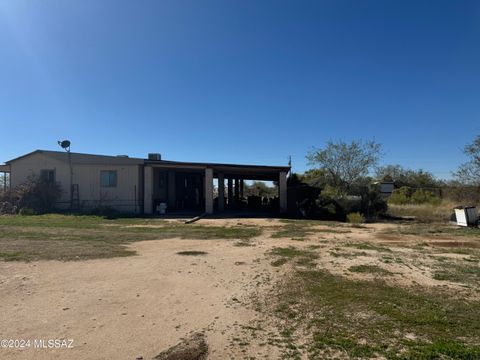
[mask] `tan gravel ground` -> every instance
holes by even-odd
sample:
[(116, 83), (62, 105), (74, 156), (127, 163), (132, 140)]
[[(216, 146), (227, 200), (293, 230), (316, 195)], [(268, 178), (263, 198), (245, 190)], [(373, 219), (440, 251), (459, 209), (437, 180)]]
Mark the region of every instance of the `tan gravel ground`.
[[(320, 256), (316, 265), (334, 273), (359, 279), (370, 278), (369, 274), (350, 273), (347, 268), (360, 264), (375, 264), (393, 273), (386, 280), (406, 287), (413, 282), (426, 286), (450, 286), (461, 291), (461, 285), (431, 279), (428, 254), (419, 253), (412, 247), (424, 240), (413, 236), (401, 237), (404, 247), (393, 247), (395, 253), (356, 249), (351, 245), (365, 241), (389, 247), (388, 242), (400, 239), (377, 234), (393, 225), (383, 224), (368, 225), (362, 228), (346, 227), (349, 232), (341, 233), (329, 232), (327, 227), (316, 227), (325, 230), (313, 233), (300, 242), (285, 238), (270, 238), (272, 231), (281, 224), (276, 220), (266, 219), (201, 220), (198, 224), (234, 226), (251, 225), (264, 226), (266, 230), (262, 236), (251, 240), (250, 245), (230, 240), (190, 240), (174, 239), (137, 242), (129, 246), (139, 254), (132, 257), (69, 262), (41, 261), (28, 263), (0, 261), (0, 339), (32, 339), (30, 349), (0, 349), (0, 359), (135, 359), (141, 356), (145, 359), (150, 359), (192, 332), (205, 331), (210, 349), (210, 359), (264, 358), (275, 359), (281, 356), (280, 348), (267, 342), (270, 332), (276, 332), (269, 322), (269, 315), (257, 312), (252, 299), (265, 297), (275, 283), (288, 271), (288, 267), (273, 267), (268, 251), (275, 247), (295, 246), (302, 249), (315, 246)], [(33, 349), (33, 339), (73, 339), (73, 349)], [(208, 254), (197, 256), (178, 256), (179, 251), (202, 251)], [(385, 257), (402, 258), (401, 262), (387, 262)], [(351, 257), (348, 253), (363, 253)]]

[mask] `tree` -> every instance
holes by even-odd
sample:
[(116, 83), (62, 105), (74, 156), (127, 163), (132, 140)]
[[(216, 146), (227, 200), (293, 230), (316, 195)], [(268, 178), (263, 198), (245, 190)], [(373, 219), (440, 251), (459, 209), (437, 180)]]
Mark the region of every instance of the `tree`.
[(9, 189), (9, 173), (7, 173), (5, 177), (3, 173), (0, 173), (0, 193), (3, 193), (4, 191)]
[(415, 188), (428, 187), (436, 187), (440, 184), (435, 178), (433, 174), (427, 171), (421, 169), (417, 170), (413, 170), (404, 168), (400, 165), (388, 165), (380, 167), (376, 169), (376, 178), (383, 181), (394, 181), (397, 187), (401, 187), (406, 186)]
[(25, 182), (8, 191), (0, 200), (3, 204), (8, 203), (10, 208), (14, 208), (18, 210), (27, 209), (35, 213), (45, 213), (53, 210), (57, 201), (60, 197), (62, 193), (62, 189), (58, 183), (50, 183), (34, 176), (29, 176)]
[(377, 164), (381, 156), (381, 145), (373, 140), (369, 141), (353, 140), (350, 144), (343, 141), (329, 141), (324, 148), (320, 149), (314, 148), (307, 154), (307, 159), (310, 165), (316, 166), (320, 169), (326, 171), (330, 179), (332, 186), (339, 188), (343, 191), (347, 192), (356, 184), (362, 181)]
[(248, 197), (252, 195), (256, 196), (265, 197), (274, 197), (278, 195), (278, 189), (275, 187), (269, 187), (268, 185), (261, 181), (253, 181), (251, 185), (249, 185), (245, 183), (244, 186), (244, 195)]
[(469, 160), (461, 165), (457, 171), (453, 174), (460, 182), (464, 184), (471, 185), (480, 186), (480, 135), (477, 136), (472, 143), (465, 146), (464, 151)]

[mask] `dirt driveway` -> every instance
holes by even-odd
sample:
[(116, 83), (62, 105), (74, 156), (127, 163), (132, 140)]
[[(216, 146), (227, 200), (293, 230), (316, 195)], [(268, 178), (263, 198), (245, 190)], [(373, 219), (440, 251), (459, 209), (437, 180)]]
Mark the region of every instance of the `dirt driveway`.
[[(233, 241), (172, 239), (140, 242), (131, 245), (140, 255), (132, 257), (74, 262), (43, 261), (30, 263), (0, 262), (0, 334), (3, 339), (73, 339), (73, 349), (2, 349), (2, 359), (135, 359), (140, 356), (149, 359), (193, 331), (207, 330), (211, 359), (236, 358), (244, 350), (232, 342), (232, 338), (242, 326), (247, 326), (258, 316), (255, 311), (242, 305), (246, 297), (268, 286), (275, 272), (265, 258), (265, 243), (254, 246), (235, 246)], [(267, 355), (267, 350), (249, 344), (248, 352), (258, 356)], [(189, 250), (208, 252), (199, 256), (181, 256), (176, 253)]]

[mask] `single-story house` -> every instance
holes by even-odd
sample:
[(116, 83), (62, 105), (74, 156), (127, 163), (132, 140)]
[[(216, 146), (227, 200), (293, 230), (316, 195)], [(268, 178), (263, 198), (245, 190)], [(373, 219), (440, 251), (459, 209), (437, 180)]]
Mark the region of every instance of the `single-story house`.
[[(113, 156), (97, 155), (59, 151), (37, 150), (8, 161), (4, 165), (0, 165), (0, 172), (9, 173), (10, 188), (23, 183), (32, 175), (59, 184), (64, 191), (57, 207), (61, 209), (77, 209), (85, 210), (100, 206), (108, 206), (124, 212), (143, 214), (154, 214), (160, 206), (167, 206), (168, 211), (194, 211), (210, 213), (231, 208), (243, 196), (244, 180), (278, 181), (278, 207), (280, 212), (287, 212), (287, 175), (290, 170), (290, 166), (271, 166), (207, 163), (170, 161), (162, 160), (160, 154), (151, 154), (145, 159), (129, 157), (125, 155)], [(214, 192), (214, 179), (217, 179), (218, 185)]]

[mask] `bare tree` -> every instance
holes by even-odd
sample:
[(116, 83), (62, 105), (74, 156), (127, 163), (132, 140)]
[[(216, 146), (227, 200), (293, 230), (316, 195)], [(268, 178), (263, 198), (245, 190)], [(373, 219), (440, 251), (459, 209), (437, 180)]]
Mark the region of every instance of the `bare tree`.
[(347, 191), (355, 184), (359, 182), (377, 165), (381, 155), (381, 145), (373, 140), (369, 141), (353, 140), (350, 144), (343, 141), (329, 141), (323, 149), (314, 148), (308, 153), (307, 158), (310, 165), (316, 166), (320, 169), (325, 170), (331, 178), (332, 185), (342, 190)]
[(461, 165), (457, 171), (453, 174), (459, 181), (465, 184), (472, 185), (480, 186), (480, 135), (477, 136), (472, 143), (464, 147), (464, 152), (467, 156), (469, 160)]

